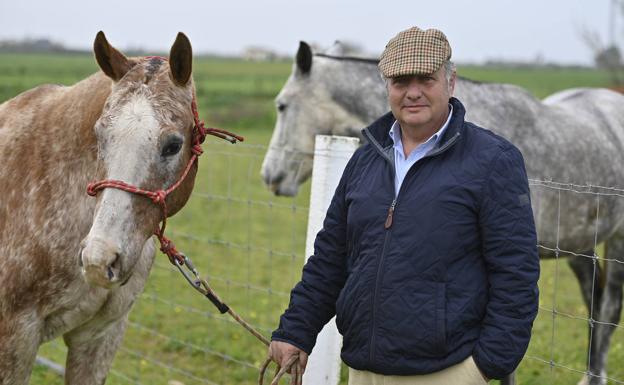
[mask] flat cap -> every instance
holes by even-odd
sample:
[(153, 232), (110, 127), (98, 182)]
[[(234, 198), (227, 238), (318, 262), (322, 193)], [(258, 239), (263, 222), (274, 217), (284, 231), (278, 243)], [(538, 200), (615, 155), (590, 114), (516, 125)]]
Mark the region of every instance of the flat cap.
[(413, 27), (402, 31), (390, 40), (381, 56), (378, 66), (384, 77), (389, 78), (407, 75), (421, 75), (430, 74), (438, 70), (444, 62), (450, 59), (451, 55), (451, 47), (444, 33), (436, 29), (423, 30), (417, 27)]

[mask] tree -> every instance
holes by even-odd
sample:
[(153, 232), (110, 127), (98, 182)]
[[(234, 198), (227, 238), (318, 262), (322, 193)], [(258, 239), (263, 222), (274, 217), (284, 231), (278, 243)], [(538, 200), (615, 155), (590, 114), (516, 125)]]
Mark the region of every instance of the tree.
[(612, 82), (614, 86), (620, 86), (624, 84), (624, 66), (620, 49), (615, 42), (615, 24), (616, 8), (620, 13), (624, 15), (624, 1), (620, 0), (611, 0), (611, 8), (609, 16), (609, 42), (605, 45), (596, 31), (585, 28), (581, 33), (582, 38), (587, 46), (592, 50), (594, 62), (597, 68), (606, 70), (609, 74)]

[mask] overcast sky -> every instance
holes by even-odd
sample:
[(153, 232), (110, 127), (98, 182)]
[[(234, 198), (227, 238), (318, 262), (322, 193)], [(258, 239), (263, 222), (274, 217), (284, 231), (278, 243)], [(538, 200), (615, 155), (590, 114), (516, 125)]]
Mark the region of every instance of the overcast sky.
[[(238, 0), (204, 1), (120, 0), (95, 1), (83, 0), (0, 0), (0, 39), (30, 37), (47, 37), (75, 48), (89, 48), (98, 30), (103, 30), (112, 44), (120, 49), (141, 47), (152, 50), (168, 50), (179, 30), (188, 35), (196, 52), (211, 52), (225, 54), (238, 54), (247, 46), (262, 46), (286, 54), (295, 54), (300, 39), (329, 47), (336, 38), (358, 43), (369, 53), (380, 53), (388, 40), (401, 30), (416, 24), (422, 28), (435, 27), (445, 31), (453, 49), (453, 59), (458, 62), (479, 62), (489, 59), (532, 60), (539, 55), (547, 61), (565, 63), (592, 64), (592, 53), (581, 38), (581, 29), (591, 29), (599, 33), (603, 43), (607, 41), (610, 0), (405, 0)], [(624, 36), (624, 30), (618, 19), (617, 34)]]

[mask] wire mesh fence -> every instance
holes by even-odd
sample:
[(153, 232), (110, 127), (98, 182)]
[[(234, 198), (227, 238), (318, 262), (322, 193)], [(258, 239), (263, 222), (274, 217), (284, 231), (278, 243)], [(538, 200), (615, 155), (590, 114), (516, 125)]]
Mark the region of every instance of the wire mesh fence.
[[(305, 184), (297, 197), (274, 197), (264, 185), (258, 172), (267, 147), (244, 144), (226, 148), (221, 145), (209, 144), (202, 158), (194, 192), (186, 207), (169, 222), (169, 235), (193, 261), (197, 268), (224, 300), (263, 334), (269, 336), (288, 302), (290, 290), (299, 279), (305, 258), (304, 251), (309, 202), (309, 184)], [(617, 364), (624, 356), (624, 334), (619, 322), (602, 319), (599, 312), (601, 305), (595, 302), (607, 293), (616, 299), (622, 283), (607, 281), (610, 266), (624, 266), (622, 257), (607, 254), (599, 236), (599, 226), (608, 202), (624, 200), (624, 190), (611, 187), (569, 184), (552, 181), (530, 180), (531, 190), (558, 195), (556, 242), (540, 243), (539, 249), (553, 257), (543, 261), (540, 282), (540, 305), (529, 350), (517, 373), (518, 384), (576, 384), (581, 377), (588, 374), (595, 355), (589, 354), (588, 345), (601, 346), (595, 342), (608, 329), (613, 333), (609, 349), (609, 370), (601, 374), (614, 384), (624, 383), (624, 369)], [(226, 315), (219, 314), (208, 301), (191, 289), (164, 256), (157, 255), (146, 289), (133, 308), (122, 348), (118, 353), (106, 384), (255, 384), (259, 369), (267, 349)], [(566, 226), (560, 226), (568, 195), (591, 199), (595, 227), (591, 252), (568, 249), (558, 242)], [(587, 260), (591, 266), (591, 286), (589, 309), (585, 305), (578, 282), (567, 261), (573, 257)], [(43, 345), (39, 355), (59, 365), (64, 362), (65, 348), (61, 340)], [(347, 382), (343, 369), (342, 384)]]

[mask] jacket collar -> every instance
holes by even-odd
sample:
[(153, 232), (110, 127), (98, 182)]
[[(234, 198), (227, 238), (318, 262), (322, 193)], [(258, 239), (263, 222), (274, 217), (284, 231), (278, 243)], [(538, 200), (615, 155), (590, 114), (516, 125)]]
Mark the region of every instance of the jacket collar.
[[(364, 138), (370, 141), (376, 141), (372, 144), (376, 147), (383, 149), (393, 146), (393, 142), (388, 134), (391, 127), (395, 120), (396, 120), (390, 111), (382, 116), (370, 125), (362, 130)], [(453, 113), (448, 126), (436, 146), (436, 148), (443, 147), (447, 141), (463, 131), (465, 109), (462, 103), (453, 96), (448, 102), (453, 106)]]

